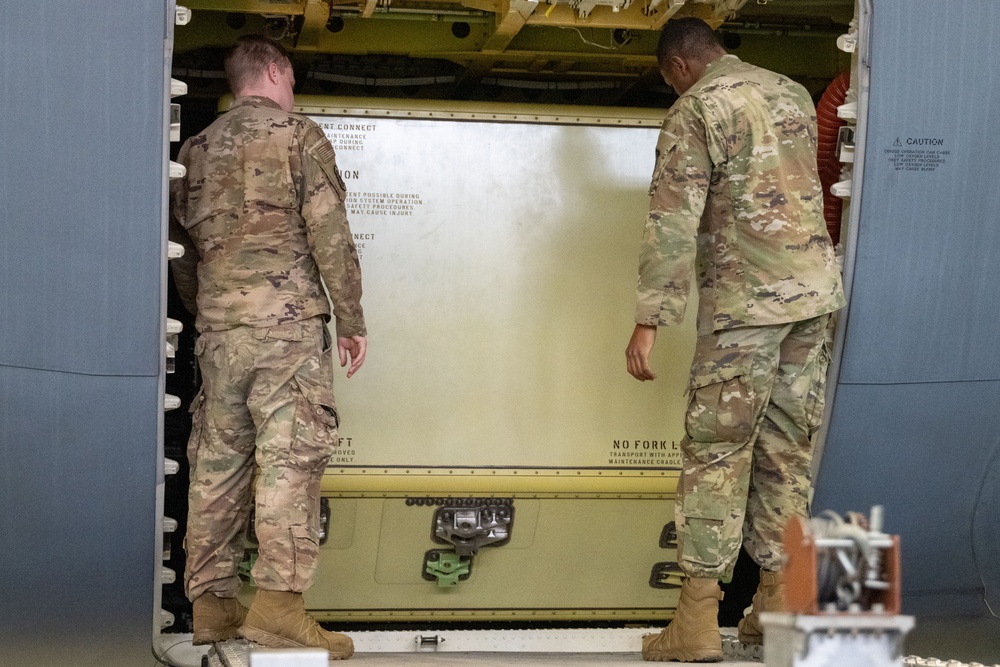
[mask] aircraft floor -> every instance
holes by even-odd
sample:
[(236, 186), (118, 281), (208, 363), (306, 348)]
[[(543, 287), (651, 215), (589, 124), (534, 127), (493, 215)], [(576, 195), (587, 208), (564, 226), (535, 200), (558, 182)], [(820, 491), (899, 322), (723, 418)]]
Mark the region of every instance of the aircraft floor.
[[(638, 665), (645, 664), (638, 653), (627, 653), (605, 654), (596, 653), (584, 654), (508, 654), (486, 653), (454, 653), (450, 654), (359, 654), (351, 661), (371, 667), (410, 665), (422, 667), (448, 667), (458, 665), (473, 667), (486, 667), (496, 665), (520, 665), (528, 667), (595, 667), (607, 665)], [(736, 667), (761, 667), (762, 663), (758, 662), (727, 660), (720, 664)]]
[[(452, 667), (456, 666), (471, 667), (490, 667), (502, 665), (516, 665), (526, 667), (602, 667), (608, 665), (645, 665), (639, 653), (471, 653), (454, 652), (450, 653), (358, 653), (349, 661), (330, 665), (342, 664), (346, 667), (354, 663), (368, 667)], [(762, 663), (732, 659), (727, 659), (721, 663), (730, 667), (762, 667)], [(200, 665), (199, 661), (183, 660), (167, 663), (173, 665)]]
[[(645, 665), (637, 651), (570, 653), (512, 652), (499, 653), (487, 651), (449, 652), (391, 652), (383, 650), (361, 650), (366, 642), (358, 636), (358, 652), (345, 666), (356, 663), (369, 667), (398, 666), (430, 667), (464, 665), (471, 667), (486, 667), (496, 665), (517, 665), (545, 667), (596, 667), (602, 665)], [(904, 656), (923, 655), (929, 664), (939, 664), (930, 657), (937, 657), (942, 665), (948, 665), (949, 660), (1000, 666), (1000, 619), (992, 616), (974, 618), (919, 618), (916, 627), (907, 638)], [(208, 647), (192, 647), (190, 634), (159, 635), (155, 653), (165, 660), (158, 664), (169, 664), (178, 667), (200, 667), (202, 658)], [(731, 658), (721, 663), (729, 667), (759, 667), (764, 663)]]
[[(497, 665), (521, 665), (529, 667), (597, 667), (607, 665), (638, 665), (645, 664), (637, 651), (626, 650), (602, 651), (592, 649), (588, 652), (551, 652), (470, 650), (420, 651), (396, 652), (384, 642), (373, 639), (375, 633), (355, 633), (356, 654), (349, 662), (329, 664), (362, 664), (368, 667), (410, 666), (419, 667), (449, 667), (453, 666), (486, 667)], [(173, 667), (200, 667), (209, 647), (192, 647), (190, 634), (161, 635), (158, 639), (155, 653), (160, 656), (161, 663)], [(232, 653), (227, 652), (228, 660), (236, 658), (232, 664), (241, 665), (249, 660), (245, 653), (246, 645), (241, 648), (238, 643), (227, 643)], [(762, 662), (727, 658), (722, 664), (734, 667), (762, 667)], [(560, 646), (552, 651), (563, 651)]]

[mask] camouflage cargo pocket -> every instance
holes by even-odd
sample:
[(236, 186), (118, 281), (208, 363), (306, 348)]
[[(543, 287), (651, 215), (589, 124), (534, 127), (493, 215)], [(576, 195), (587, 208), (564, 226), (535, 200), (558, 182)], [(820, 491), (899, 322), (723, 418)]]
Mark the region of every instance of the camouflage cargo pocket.
[(305, 526), (299, 525), (291, 525), (290, 530), (292, 549), (292, 580), (291, 584), (292, 590), (301, 591), (307, 589), (311, 585), (316, 568), (319, 546), (318, 535), (312, 530)]
[(193, 467), (195, 463), (199, 446), (204, 428), (204, 406), (205, 400), (203, 387), (201, 388), (193, 399), (189, 409), (192, 421), (192, 425), (187, 448), (187, 456), (189, 465)]
[(330, 455), (339, 443), (338, 431), (339, 421), (332, 389), (317, 384), (298, 373), (293, 381), (293, 386), (299, 390), (295, 392), (295, 419), (292, 450), (289, 458), (301, 470), (316, 470), (324, 468)]
[(814, 362), (804, 407), (806, 423), (810, 436), (819, 428), (822, 423), (825, 406), (825, 387), (830, 360), (830, 354), (826, 345), (822, 345), (818, 353), (817, 358)]
[(686, 416), (686, 433), (693, 442), (706, 443), (726, 442), (733, 443), (746, 443), (751, 436), (756, 420), (755, 400), (756, 396), (751, 379), (751, 372), (755, 347), (717, 349), (702, 355), (692, 366), (689, 387), (690, 396)]
[(715, 568), (722, 564), (724, 550), (727, 555), (731, 546), (726, 544), (725, 527), (725, 519), (727, 515), (727, 505), (720, 502), (713, 502), (713, 498), (703, 498), (696, 494), (685, 496), (682, 510), (686, 530), (682, 531), (684, 536), (681, 552), (681, 560), (705, 568)]

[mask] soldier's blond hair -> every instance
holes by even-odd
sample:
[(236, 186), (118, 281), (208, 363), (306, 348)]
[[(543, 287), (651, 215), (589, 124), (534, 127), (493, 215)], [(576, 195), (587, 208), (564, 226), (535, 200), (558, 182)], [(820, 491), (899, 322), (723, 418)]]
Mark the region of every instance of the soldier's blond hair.
[(659, 66), (663, 68), (672, 56), (702, 60), (718, 54), (725, 51), (717, 35), (705, 21), (695, 17), (687, 17), (668, 21), (661, 32), (657, 48), (657, 57)]
[(256, 83), (265, 72), (271, 63), (277, 64), (280, 70), (284, 71), (286, 67), (291, 67), (291, 59), (289, 53), (279, 42), (261, 35), (246, 35), (239, 38), (236, 43), (225, 56), (224, 67), (231, 93), (236, 94)]

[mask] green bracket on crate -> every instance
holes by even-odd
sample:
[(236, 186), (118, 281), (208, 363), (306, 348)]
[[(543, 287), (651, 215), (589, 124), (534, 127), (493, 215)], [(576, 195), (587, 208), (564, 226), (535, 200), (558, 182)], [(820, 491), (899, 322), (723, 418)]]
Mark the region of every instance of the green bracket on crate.
[(462, 580), (467, 579), (471, 573), (471, 557), (464, 557), (452, 551), (440, 550), (431, 550), (425, 555), (424, 566), (424, 579), (437, 580), (437, 585), (442, 588), (454, 587)]

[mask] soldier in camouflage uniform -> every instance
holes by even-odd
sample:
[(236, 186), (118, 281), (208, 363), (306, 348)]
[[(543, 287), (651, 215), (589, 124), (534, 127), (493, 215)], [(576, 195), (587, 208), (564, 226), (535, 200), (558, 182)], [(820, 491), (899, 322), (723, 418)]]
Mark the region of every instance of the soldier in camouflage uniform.
[(761, 585), (740, 627), (740, 639), (751, 644), (762, 641), (758, 612), (781, 607), (782, 528), (790, 516), (807, 516), (812, 437), (823, 412), (830, 314), (845, 304), (834, 251), (823, 220), (821, 187), (816, 164), (817, 133), (814, 107), (806, 90), (789, 79), (743, 62), (724, 51), (710, 27), (698, 18), (670, 21), (662, 33), (657, 55), (662, 76), (680, 95), (663, 122), (650, 192), (651, 202), (641, 250), (635, 330), (626, 352), (628, 372), (642, 381), (655, 379), (647, 361), (659, 327), (682, 322), (694, 274), (698, 283), (697, 346), (691, 370), (682, 468), (676, 505), (679, 565), (686, 575), (675, 619), (662, 633), (644, 638), (643, 655), (646, 660), (715, 661), (723, 659), (718, 624), (719, 579), (729, 580), (742, 543), (761, 568)]
[[(346, 216), (345, 189), (335, 166), (333, 148), (315, 122), (292, 113), (294, 74), (288, 54), (277, 42), (257, 36), (242, 38), (226, 58), (226, 72), (236, 100), (231, 110), (183, 145), (177, 160), (187, 168), (186, 177), (175, 182), (171, 195), (171, 237), (188, 251), (172, 264), (178, 290), (189, 309), (196, 313), (199, 338), (195, 348), (204, 382), (192, 405), (193, 423), (187, 456), (191, 466), (187, 534), (186, 592), (194, 605), (194, 642), (200, 644), (243, 636), (270, 647), (324, 647), (333, 659), (350, 657), (354, 648), (349, 638), (322, 630), (304, 610), (301, 594), (311, 586), (316, 571), (321, 476), (338, 441), (338, 418), (333, 393), (333, 345), (326, 324), (331, 312), (323, 282), (333, 303), (340, 365), (350, 364), (348, 378), (360, 368), (366, 356), (366, 331), (360, 300), (362, 291), (359, 261)], [(243, 537), (254, 496), (259, 556), (251, 571), (259, 590), (248, 613), (235, 598), (240, 585), (236, 572), (244, 550)], [(261, 470), (251, 491), (256, 465)]]

